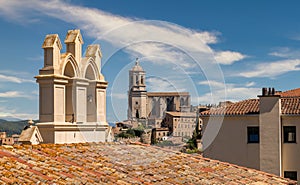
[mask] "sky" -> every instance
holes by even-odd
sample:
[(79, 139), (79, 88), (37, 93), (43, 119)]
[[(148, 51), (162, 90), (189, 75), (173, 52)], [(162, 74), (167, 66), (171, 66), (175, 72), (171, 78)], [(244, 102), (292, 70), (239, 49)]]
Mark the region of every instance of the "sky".
[[(226, 100), (235, 101), (251, 98), (256, 98), (261, 92), (261, 87), (273, 87), (277, 90), (283, 91), (300, 87), (300, 13), (298, 9), (300, 2), (295, 0), (285, 1), (250, 0), (246, 1), (230, 0), (226, 1), (216, 0), (161, 1), (157, 0), (147, 1), (132, 0), (128, 1), (115, 0), (105, 1), (62, 0), (48, 1), (35, 1), (31, 0), (15, 1), (0, 0), (0, 37), (2, 45), (0, 55), (0, 118), (11, 117), (23, 119), (38, 119), (38, 86), (34, 78), (43, 66), (43, 51), (41, 47), (46, 34), (58, 33), (62, 42), (65, 38), (67, 31), (71, 29), (80, 29), (84, 40), (83, 53), (89, 44), (100, 44), (103, 57), (101, 62), (102, 72), (109, 84), (107, 91), (107, 118), (109, 122), (126, 120), (127, 107), (128, 71), (134, 65), (135, 59), (139, 58), (140, 64), (146, 72), (146, 79), (147, 91), (188, 91), (191, 95), (193, 105), (202, 104), (211, 104)], [(65, 45), (61, 51), (65, 53)]]

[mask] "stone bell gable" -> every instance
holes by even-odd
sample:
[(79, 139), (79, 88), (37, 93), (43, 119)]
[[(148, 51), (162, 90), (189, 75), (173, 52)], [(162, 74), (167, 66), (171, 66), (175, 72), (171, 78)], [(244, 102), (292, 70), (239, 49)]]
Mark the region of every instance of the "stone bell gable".
[(39, 103), (39, 118), (41, 123), (54, 123), (73, 124), (92, 123), (98, 125), (105, 125), (107, 128), (106, 115), (106, 89), (108, 84), (101, 73), (101, 60), (102, 56), (100, 46), (96, 44), (88, 46), (86, 52), (85, 56), (82, 56), (82, 49), (83, 39), (80, 30), (69, 30), (64, 41), (66, 48), (66, 53), (61, 53), (62, 45), (59, 36), (55, 34), (46, 35), (42, 48), (44, 49), (44, 67), (39, 70), (39, 74), (36, 78), (39, 85), (39, 92), (40, 96)]

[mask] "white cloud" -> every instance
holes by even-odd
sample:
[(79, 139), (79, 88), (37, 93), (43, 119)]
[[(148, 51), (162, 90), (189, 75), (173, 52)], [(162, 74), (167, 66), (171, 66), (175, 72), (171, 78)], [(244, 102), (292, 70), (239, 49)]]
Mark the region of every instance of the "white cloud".
[(223, 51), (219, 52), (215, 52), (215, 56), (214, 57), (217, 63), (225, 65), (229, 65), (234, 63), (235, 62), (243, 59), (247, 57), (246, 56), (238, 52), (230, 51)]
[(157, 77), (150, 77), (152, 78), (147, 78), (147, 90), (150, 92), (183, 92), (187, 89), (182, 86), (185, 84), (179, 83), (176, 81), (169, 79), (168, 80)]
[(253, 69), (239, 73), (235, 76), (240, 76), (248, 78), (257, 77), (275, 77), (282, 74), (293, 71), (299, 71), (300, 69), (300, 60), (296, 59), (294, 60), (282, 60), (274, 62), (266, 63), (261, 63), (256, 65)]
[(252, 86), (255, 84), (250, 82), (251, 83), (242, 84), (242, 85), (230, 83), (226, 83), (226, 87), (224, 86), (225, 84), (221, 82), (213, 81), (208, 82), (202, 81), (203, 82), (199, 82), (199, 84), (204, 85), (208, 85), (212, 87), (212, 90), (208, 93), (206, 93), (198, 98), (198, 101), (203, 104), (203, 103), (212, 104), (210, 103), (217, 104), (218, 102), (225, 101), (232, 101), (234, 102), (246, 99), (252, 98), (256, 98), (257, 96), (260, 92), (260, 88), (250, 87), (248, 86)]
[(274, 48), (272, 52), (269, 53), (269, 55), (282, 58), (293, 59), (299, 59), (300, 57), (300, 50), (294, 49), (287, 47), (276, 47), (278, 48)]
[(37, 119), (38, 119), (38, 115), (37, 114), (21, 113), (4, 112), (3, 112), (0, 112), (0, 118), (4, 118), (8, 117), (13, 118), (17, 118), (22, 120)]
[(244, 85), (247, 87), (251, 87), (257, 84), (254, 82), (249, 82)]
[(32, 98), (32, 97), (25, 94), (21, 92), (17, 91), (8, 91), (6, 92), (0, 92), (0, 98), (19, 98), (21, 97), (26, 98), (30, 98), (28, 99)]
[(207, 85), (213, 87), (219, 88), (223, 88), (227, 86), (226, 85), (225, 82), (211, 81), (201, 81), (197, 83), (200, 85)]
[[(213, 44), (218, 42), (217, 36), (217, 32), (199, 31), (185, 28), (171, 23), (159, 21), (147, 21), (134, 18), (123, 17), (96, 9), (72, 5), (63, 1), (55, 0), (57, 1), (0, 1), (0, 14), (11, 19), (21, 21), (25, 21), (33, 14), (42, 14), (75, 24), (90, 36), (99, 39), (104, 40), (118, 48), (127, 47), (126, 49), (130, 54), (135, 53), (140, 57), (149, 56), (159, 58), (164, 57), (165, 61), (176, 62), (186, 69), (195, 67), (192, 60), (192, 64), (188, 64), (186, 57), (182, 57), (182, 53), (202, 53), (202, 60), (208, 63), (213, 61), (213, 51), (209, 44)], [(231, 64), (236, 61), (243, 59), (245, 56), (237, 52), (231, 51), (225, 51), (216, 53), (216, 60), (221, 64)], [(137, 43), (143, 43), (143, 47), (129, 47), (128, 46)], [(169, 50), (170, 46), (184, 52), (177, 54), (173, 50)], [(154, 42), (160, 42), (160, 45), (152, 43)], [(212, 57), (207, 57), (208, 53)]]
[(11, 76), (0, 74), (0, 81), (8, 82), (19, 83), (27, 82), (31, 83), (35, 83), (35, 82), (34, 80), (30, 80), (17, 77), (13, 76)]

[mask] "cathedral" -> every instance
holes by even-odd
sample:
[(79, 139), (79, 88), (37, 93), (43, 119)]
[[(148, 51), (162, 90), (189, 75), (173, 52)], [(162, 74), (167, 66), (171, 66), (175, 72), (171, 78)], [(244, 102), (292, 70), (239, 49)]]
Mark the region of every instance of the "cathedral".
[(188, 92), (147, 92), (146, 87), (146, 73), (140, 65), (137, 58), (135, 64), (129, 72), (129, 79), (128, 102), (128, 120), (146, 120), (149, 126), (151, 126), (158, 129), (161, 125), (161, 123), (165, 116), (167, 111), (174, 112), (190, 112), (190, 96)]

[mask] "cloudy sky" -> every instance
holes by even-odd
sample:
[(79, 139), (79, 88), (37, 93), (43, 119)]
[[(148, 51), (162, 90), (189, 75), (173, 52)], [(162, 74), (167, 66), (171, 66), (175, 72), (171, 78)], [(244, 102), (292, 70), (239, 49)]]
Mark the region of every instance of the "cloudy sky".
[(115, 0), (107, 1), (86, 1), (74, 0), (62, 1), (58, 0), (52, 1), (12, 1), (0, 0), (0, 37), (2, 45), (0, 55), (0, 117), (15, 117), (23, 119), (38, 118), (38, 87), (34, 78), (43, 65), (43, 51), (41, 47), (46, 34), (58, 33), (63, 42), (68, 29), (81, 29), (84, 41), (83, 50), (90, 44), (100, 44), (102, 49), (102, 72), (109, 83), (107, 102), (108, 121), (114, 121), (126, 119), (127, 105), (128, 71), (134, 64), (135, 58), (139, 58), (141, 64), (147, 74), (146, 82), (148, 91), (188, 91), (192, 96), (192, 104), (208, 104), (226, 100), (237, 101), (249, 98), (256, 98), (262, 87), (273, 87), (277, 90), (286, 90), (300, 87), (300, 14), (298, 9), (300, 5), (299, 1), (263, 1), (259, 0), (243, 1), (219, 1), (215, 0), (199, 1), (176, 1), (166, 0), (140, 1), (136, 0), (128, 1)]

